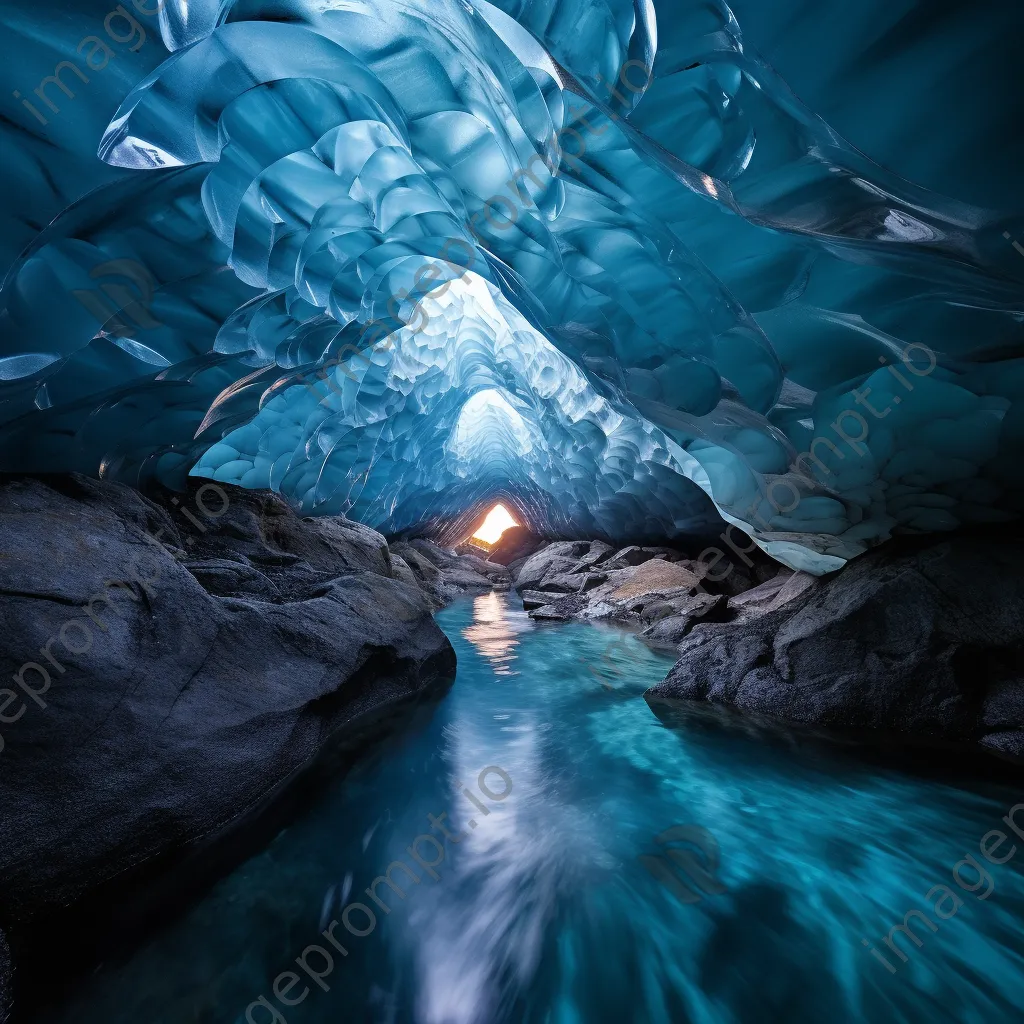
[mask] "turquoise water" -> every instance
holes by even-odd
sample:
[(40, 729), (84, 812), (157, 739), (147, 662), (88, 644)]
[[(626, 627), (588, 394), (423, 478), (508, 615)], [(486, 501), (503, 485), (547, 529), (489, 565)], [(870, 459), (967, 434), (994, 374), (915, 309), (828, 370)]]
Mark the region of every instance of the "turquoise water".
[[(72, 1001), (42, 1017), (53, 1024), (241, 1024), (244, 1020), (313, 1024), (702, 1024), (949, 1022), (968, 1024), (1015, 1019), (1024, 998), (1024, 845), (1001, 867), (979, 858), (979, 844), (1024, 793), (995, 786), (953, 786), (796, 739), (785, 742), (684, 718), (663, 723), (641, 696), (672, 664), (625, 632), (586, 624), (534, 624), (506, 594), (458, 601), (436, 617), (456, 647), (460, 667), (454, 687), (323, 793), (309, 811), (126, 960), (106, 963), (78, 987)], [(928, 912), (938, 931), (919, 925), (920, 949), (897, 936), (908, 954), (904, 964), (880, 938), (914, 907)], [(969, 852), (988, 869), (990, 881), (972, 895), (953, 882), (952, 868)], [(697, 844), (677, 844), (685, 863), (673, 862), (655, 838), (675, 825), (694, 826)], [(364, 891), (398, 858), (420, 879), (392, 870), (404, 900), (383, 885), (376, 887), (387, 914)], [(963, 905), (933, 896), (950, 919), (938, 919), (924, 895), (940, 883), (953, 887)], [(332, 966), (314, 949), (305, 957), (320, 986), (294, 963), (313, 944), (332, 953)], [(889, 956), (895, 975), (861, 943), (865, 937)], [(965, 866), (960, 878), (970, 888), (978, 875)], [(326, 928), (346, 951), (344, 956), (321, 934)], [(447, 841), (428, 814), (459, 841)], [(429, 872), (406, 851), (416, 849)]]

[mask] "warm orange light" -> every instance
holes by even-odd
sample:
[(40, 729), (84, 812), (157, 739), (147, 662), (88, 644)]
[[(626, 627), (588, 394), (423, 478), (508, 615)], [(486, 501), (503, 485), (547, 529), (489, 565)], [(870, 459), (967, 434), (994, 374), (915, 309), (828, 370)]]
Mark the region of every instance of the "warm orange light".
[(504, 531), (510, 527), (519, 525), (504, 506), (499, 503), (490, 511), (481, 526), (473, 536), (473, 539), (478, 539), (493, 545), (500, 537)]

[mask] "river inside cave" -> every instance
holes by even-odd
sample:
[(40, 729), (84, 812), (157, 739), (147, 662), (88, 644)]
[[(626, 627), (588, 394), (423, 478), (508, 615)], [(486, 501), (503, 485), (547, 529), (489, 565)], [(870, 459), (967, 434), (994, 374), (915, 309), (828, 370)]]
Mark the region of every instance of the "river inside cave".
[[(1022, 797), (1006, 786), (950, 783), (816, 743), (656, 715), (642, 695), (672, 664), (622, 629), (577, 623), (548, 625), (529, 620), (512, 594), (461, 599), (436, 615), (458, 653), (458, 676), (452, 689), (373, 750), (270, 843), (128, 956), (109, 960), (40, 1018), (51, 1024), (236, 1024), (278, 1021), (290, 1024), (766, 1024), (770, 1022), (976, 1022), (1011, 1018), (1021, 996), (1022, 952), (1013, 948), (1015, 923), (1024, 912), (1024, 854), (1000, 867), (986, 865), (994, 888), (985, 901), (953, 884), (952, 870)], [(954, 887), (964, 905), (933, 934), (920, 926), (921, 949), (898, 937), (909, 960), (894, 974), (861, 943), (867, 937), (875, 944), (913, 908), (929, 909), (924, 893), (941, 884)], [(418, 872), (419, 884), (395, 869), (402, 900), (384, 884), (375, 890), (388, 914), (364, 890), (398, 859)], [(431, 827), (429, 814), (456, 840), (444, 840), (444, 860), (425, 838), (416, 847), (429, 872), (407, 852)], [(676, 825), (695, 826), (667, 844), (656, 839)], [(703, 872), (717, 847), (721, 862), (713, 876)], [(344, 956), (321, 934), (326, 928), (346, 951)], [(302, 955), (319, 984), (294, 963)], [(691, 851), (672, 862), (668, 849)]]

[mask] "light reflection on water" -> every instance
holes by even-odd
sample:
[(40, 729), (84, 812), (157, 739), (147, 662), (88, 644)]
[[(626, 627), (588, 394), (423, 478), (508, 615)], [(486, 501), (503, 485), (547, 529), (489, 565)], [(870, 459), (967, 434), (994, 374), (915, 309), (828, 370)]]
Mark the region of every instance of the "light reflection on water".
[[(351, 939), (348, 958), (297, 1007), (278, 1008), (287, 1024), (834, 1024), (974, 1024), (1013, 1017), (1024, 993), (1024, 841), (1016, 861), (991, 869), (996, 888), (985, 903), (965, 892), (963, 909), (924, 940), (894, 977), (861, 946), (864, 936), (876, 942), (937, 884), (951, 884), (951, 870), (1024, 794), (929, 781), (803, 743), (781, 746), (717, 727), (659, 721), (641, 695), (671, 664), (629, 635), (585, 624), (534, 624), (508, 595), (492, 594), (455, 604), (437, 616), (459, 653), (459, 675), (453, 690), (427, 714), (403, 728), (322, 797), (315, 807), (122, 965), (107, 965), (84, 985), (74, 1003), (45, 1019), (63, 1024), (242, 1024), (245, 1008), (317, 937), (320, 929), (392, 862), (443, 812), (459, 843), (449, 843), (436, 880), (413, 886), (366, 940)], [(698, 903), (680, 903), (639, 860), (657, 853), (655, 837), (677, 823), (708, 829), (720, 845), (722, 893), (706, 891)], [(488, 765), (499, 765), (512, 780), (512, 792), (483, 815), (462, 793), (463, 784), (479, 795), (478, 774)]]
[(462, 630), (462, 634), (491, 664), (496, 675), (509, 676), (518, 674), (513, 668), (517, 658), (516, 649), (519, 643), (519, 635), (526, 627), (510, 615), (507, 597), (495, 591), (473, 598), (472, 623)]

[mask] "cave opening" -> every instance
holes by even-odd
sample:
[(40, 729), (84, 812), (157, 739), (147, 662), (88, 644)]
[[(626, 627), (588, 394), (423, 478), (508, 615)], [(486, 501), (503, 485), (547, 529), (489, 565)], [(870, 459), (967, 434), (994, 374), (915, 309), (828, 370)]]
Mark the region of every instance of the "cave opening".
[(482, 523), (472, 536), (473, 541), (482, 542), (489, 547), (497, 543), (506, 530), (520, 524), (500, 501), (490, 510)]

